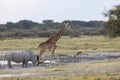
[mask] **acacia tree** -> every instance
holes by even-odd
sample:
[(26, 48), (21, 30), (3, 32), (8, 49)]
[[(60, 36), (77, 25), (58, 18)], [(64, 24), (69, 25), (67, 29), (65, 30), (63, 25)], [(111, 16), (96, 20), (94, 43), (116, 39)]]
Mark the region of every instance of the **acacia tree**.
[(115, 5), (114, 9), (109, 10), (106, 14), (105, 12), (105, 16), (109, 17), (108, 18), (108, 21), (107, 21), (105, 29), (106, 29), (106, 32), (109, 37), (115, 37), (120, 36), (120, 5), (116, 6)]

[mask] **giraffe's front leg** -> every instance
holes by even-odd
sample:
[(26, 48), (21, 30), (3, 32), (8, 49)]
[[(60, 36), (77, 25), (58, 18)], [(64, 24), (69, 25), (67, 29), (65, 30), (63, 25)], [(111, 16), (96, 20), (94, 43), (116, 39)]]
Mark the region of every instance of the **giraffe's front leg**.
[[(55, 55), (57, 59), (58, 64), (60, 64), (60, 59), (58, 55), (56, 53)], [(57, 45), (55, 45), (55, 50), (57, 47)]]
[(53, 54), (55, 53), (51, 53), (50, 60), (50, 66), (52, 62), (51, 62), (53, 58)]
[(50, 59), (50, 65), (54, 55), (56, 55), (56, 56), (59, 62), (59, 57), (54, 53), (56, 48), (58, 47), (55, 45), (54, 46), (51, 50), (52, 51)]
[(57, 59), (58, 64), (60, 64), (60, 60), (58, 55), (56, 53), (55, 55)]

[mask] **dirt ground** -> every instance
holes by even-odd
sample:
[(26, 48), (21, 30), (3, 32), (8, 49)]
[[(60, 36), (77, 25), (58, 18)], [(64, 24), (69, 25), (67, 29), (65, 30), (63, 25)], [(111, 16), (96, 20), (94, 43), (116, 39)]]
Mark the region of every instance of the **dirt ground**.
[[(98, 73), (104, 73), (109, 72), (110, 68), (112, 71), (113, 67), (115, 70), (120, 70), (120, 64), (116, 66), (109, 67), (105, 67), (100, 70), (99, 68), (95, 67), (88, 67), (83, 70), (84, 69), (81, 69), (77, 70), (77, 68), (80, 68), (78, 67), (84, 64), (87, 65), (85, 64), (98, 63), (108, 61), (113, 61), (117, 59), (120, 59), (120, 52), (96, 52), (92, 53), (85, 53), (78, 56), (74, 57), (74, 54), (60, 54), (59, 56), (60, 60), (60, 64), (59, 65), (56, 58), (55, 57), (53, 61), (52, 60), (52, 65), (50, 68), (49, 62), (50, 56), (49, 54), (45, 54), (44, 56), (45, 64), (41, 64), (37, 67), (33, 67), (32, 63), (30, 61), (27, 68), (22, 68), (21, 65), (22, 67), (21, 63), (16, 63), (12, 62), (13, 69), (9, 69), (7, 65), (7, 61), (3, 61), (2, 58), (3, 55), (0, 55), (1, 60), (0, 63), (0, 68), (1, 72), (0, 74), (0, 78), (7, 77), (18, 77), (23, 76), (21, 77), (26, 76), (36, 76), (34, 75), (39, 76), (37, 75), (42, 76), (59, 76), (72, 75), (76, 74), (74, 75), (81, 75), (86, 74), (91, 72)], [(77, 66), (79, 66), (75, 69), (74, 69), (70, 71), (59, 69), (55, 69), (61, 65), (62, 66), (73, 66), (73, 68)], [(53, 69), (54, 66), (55, 68), (51, 73), (43, 71), (43, 73), (42, 70), (49, 69)], [(33, 71), (37, 69), (39, 69), (42, 72), (36, 72), (38, 71), (34, 72), (36, 71)], [(114, 70), (113, 72), (115, 72)]]

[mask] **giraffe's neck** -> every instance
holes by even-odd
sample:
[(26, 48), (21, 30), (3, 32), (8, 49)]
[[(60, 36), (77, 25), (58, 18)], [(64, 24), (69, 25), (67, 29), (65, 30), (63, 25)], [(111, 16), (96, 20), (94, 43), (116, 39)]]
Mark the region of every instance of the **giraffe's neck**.
[(63, 26), (59, 32), (53, 36), (51, 36), (48, 40), (54, 43), (56, 43), (61, 37), (65, 29), (65, 26)]

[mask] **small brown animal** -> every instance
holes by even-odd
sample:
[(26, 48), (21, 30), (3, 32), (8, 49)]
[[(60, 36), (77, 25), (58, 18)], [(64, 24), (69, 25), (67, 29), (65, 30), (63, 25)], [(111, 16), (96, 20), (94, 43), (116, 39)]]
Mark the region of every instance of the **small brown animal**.
[(75, 57), (81, 57), (82, 53), (82, 51), (80, 51), (76, 53), (77, 54), (73, 56)]

